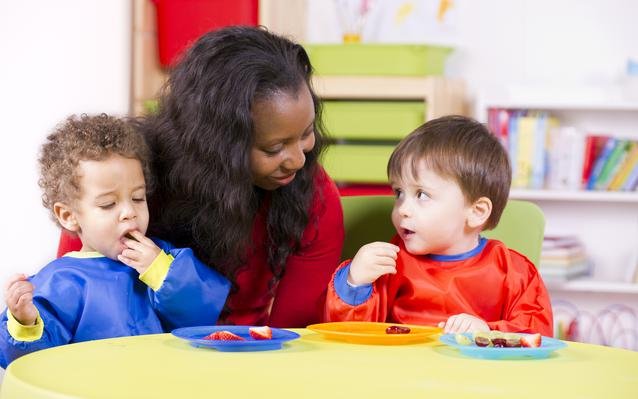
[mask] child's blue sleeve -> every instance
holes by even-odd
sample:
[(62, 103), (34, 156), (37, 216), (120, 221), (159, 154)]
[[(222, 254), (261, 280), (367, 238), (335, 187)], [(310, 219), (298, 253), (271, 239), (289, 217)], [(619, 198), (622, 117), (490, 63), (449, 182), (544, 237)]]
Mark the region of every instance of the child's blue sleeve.
[(174, 258), (162, 285), (156, 292), (149, 288), (148, 292), (153, 306), (168, 330), (175, 328), (202, 325), (215, 325), (225, 303), (230, 290), (230, 282), (222, 275), (210, 267), (202, 263), (189, 248), (176, 248), (170, 244), (160, 240), (154, 239), (158, 246)]
[[(57, 284), (49, 278), (37, 275), (32, 280), (37, 289), (33, 300), (44, 326), (44, 330), (40, 338), (32, 341), (21, 341), (14, 339), (10, 333), (7, 325), (8, 321), (7, 310), (3, 312), (0, 321), (0, 366), (6, 368), (9, 363), (25, 354), (69, 343), (73, 337), (71, 331), (72, 326), (76, 324), (80, 306), (80, 295), (78, 287), (72, 280), (65, 285)], [(63, 312), (51, 304), (56, 302), (69, 304)]]
[(354, 286), (348, 283), (347, 278), (349, 273), (350, 263), (337, 271), (334, 278), (334, 286), (337, 294), (343, 301), (352, 306), (357, 306), (367, 301), (370, 297), (372, 293), (372, 284), (367, 284), (359, 286)]

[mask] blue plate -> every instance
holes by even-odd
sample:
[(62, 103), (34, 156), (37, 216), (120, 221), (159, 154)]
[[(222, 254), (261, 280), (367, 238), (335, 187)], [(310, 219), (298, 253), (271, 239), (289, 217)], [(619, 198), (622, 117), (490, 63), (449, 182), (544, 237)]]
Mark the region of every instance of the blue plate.
[[(200, 347), (213, 348), (219, 351), (233, 352), (238, 351), (261, 351), (281, 349), (283, 343), (300, 337), (300, 335), (294, 332), (282, 329), (272, 328), (272, 339), (268, 340), (255, 340), (249, 334), (249, 328), (252, 326), (217, 325), (219, 326), (201, 326), (180, 328), (176, 329), (171, 332), (176, 337), (186, 340), (194, 347)], [(245, 339), (244, 341), (226, 341), (202, 339), (206, 336), (216, 331), (220, 331), (225, 330), (233, 333)]]
[[(518, 348), (484, 347), (480, 347), (473, 343), (469, 345), (462, 345), (457, 343), (455, 339), (455, 334), (444, 334), (438, 339), (445, 344), (459, 349), (462, 354), (476, 358), (489, 359), (505, 359), (528, 358), (544, 358), (549, 357), (552, 352), (567, 346), (565, 342), (556, 339), (543, 336), (540, 347), (534, 348), (522, 347)], [(473, 341), (471, 333), (464, 333), (469, 339)], [(521, 336), (530, 335), (520, 333)]]

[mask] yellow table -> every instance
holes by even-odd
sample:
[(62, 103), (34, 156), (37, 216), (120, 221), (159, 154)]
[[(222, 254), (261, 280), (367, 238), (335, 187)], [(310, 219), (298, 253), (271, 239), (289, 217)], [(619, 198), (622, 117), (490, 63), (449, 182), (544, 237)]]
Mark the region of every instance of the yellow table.
[(382, 398), (386, 399), (471, 397), (479, 398), (515, 397), (520, 398), (638, 398), (638, 352), (572, 342), (548, 359), (530, 360), (481, 360), (461, 356), (455, 349), (436, 343), (395, 346), (360, 345), (325, 340), (322, 336), (307, 330), (294, 330), (303, 335), (300, 339), (285, 344), (282, 350), (258, 352), (224, 352), (192, 347), (186, 342), (167, 334), (110, 339), (63, 346), (30, 354), (15, 361), (7, 369), (0, 395), (1, 399), (26, 398), (228, 398)]

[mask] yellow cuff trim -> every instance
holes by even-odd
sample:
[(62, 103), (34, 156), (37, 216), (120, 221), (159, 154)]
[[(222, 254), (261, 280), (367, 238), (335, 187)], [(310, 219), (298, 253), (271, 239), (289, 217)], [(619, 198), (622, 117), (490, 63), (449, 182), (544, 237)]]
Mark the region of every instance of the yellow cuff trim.
[(162, 285), (167, 275), (170, 266), (174, 260), (173, 256), (162, 251), (161, 251), (154, 260), (147, 270), (139, 276), (139, 279), (155, 291), (157, 291)]
[(25, 326), (21, 324), (15, 318), (7, 308), (7, 316), (8, 320), (7, 324), (7, 328), (11, 336), (17, 341), (30, 342), (38, 340), (42, 337), (44, 328), (44, 324), (38, 312), (35, 325), (29, 326)]

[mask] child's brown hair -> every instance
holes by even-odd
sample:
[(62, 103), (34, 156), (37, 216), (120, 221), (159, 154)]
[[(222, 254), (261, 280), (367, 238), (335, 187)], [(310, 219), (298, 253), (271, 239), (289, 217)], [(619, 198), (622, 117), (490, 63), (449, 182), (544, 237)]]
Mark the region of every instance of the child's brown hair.
[(140, 160), (146, 182), (147, 192), (151, 186), (151, 177), (149, 163), (149, 150), (143, 137), (125, 120), (102, 114), (95, 116), (89, 116), (84, 114), (80, 116), (69, 116), (65, 122), (60, 124), (47, 138), (41, 149), (41, 153), (39, 158), (40, 176), (38, 183), (43, 190), (42, 199), (43, 205), (51, 211), (52, 218), (59, 224), (53, 213), (53, 207), (56, 202), (69, 203), (81, 197), (78, 170), (79, 162), (88, 160), (99, 161), (107, 159), (110, 155), (118, 155), (127, 158)]
[(492, 229), (497, 225), (508, 199), (511, 182), (511, 168), (507, 153), (496, 137), (482, 124), (470, 118), (454, 115), (442, 117), (429, 121), (416, 129), (401, 141), (393, 152), (389, 161), (387, 171), (390, 179), (400, 178), (405, 166), (410, 164), (413, 176), (418, 176), (417, 169), (420, 162), (424, 161), (426, 165), (442, 177), (453, 179), (459, 186), (467, 202), (472, 203), (481, 197), (488, 197), (492, 203), (492, 212), (483, 229)]

